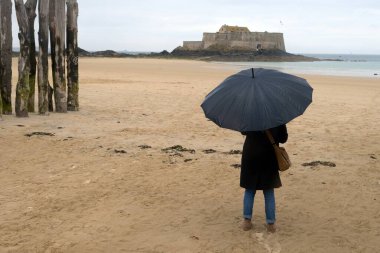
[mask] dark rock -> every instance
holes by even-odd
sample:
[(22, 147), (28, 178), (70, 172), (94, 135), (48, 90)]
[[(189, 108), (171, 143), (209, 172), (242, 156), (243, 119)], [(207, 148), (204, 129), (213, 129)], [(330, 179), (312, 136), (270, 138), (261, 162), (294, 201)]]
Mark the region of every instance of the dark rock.
[(189, 238), (191, 238), (197, 240), (199, 240), (199, 237), (198, 236), (194, 236), (194, 235)]
[(324, 161), (312, 161), (314, 162), (307, 163), (303, 163), (302, 166), (307, 166), (314, 167), (319, 165), (331, 167), (336, 167), (336, 164), (332, 162)]
[(202, 151), (203, 152), (206, 154), (214, 153), (217, 151), (212, 149), (211, 149), (207, 149)]
[(183, 157), (183, 154), (180, 153), (176, 151), (172, 152), (171, 152), (169, 156), (172, 157)]
[(195, 153), (195, 150), (193, 149), (189, 149), (185, 148), (180, 145), (176, 145), (174, 146), (162, 149), (162, 151), (167, 152), (165, 153), (175, 152), (173, 151), (184, 152)]
[(139, 145), (138, 147), (141, 149), (148, 149), (152, 147), (148, 145), (143, 144), (145, 145)]
[(170, 55), (170, 54), (167, 50), (164, 50), (158, 54), (162, 55)]
[(249, 50), (238, 48), (228, 48), (218, 45), (214, 45), (204, 50), (187, 50), (182, 47), (178, 47), (172, 51), (170, 55), (175, 57), (182, 58), (186, 58), (203, 60), (212, 61), (281, 61), (320, 61), (320, 59), (305, 56), (301, 55), (297, 55), (291, 54), (281, 50), (261, 50), (257, 51)]
[(131, 56), (133, 56), (125, 53), (122, 53), (111, 50), (107, 50), (91, 52), (85, 50), (81, 48), (78, 48), (78, 54), (79, 56), (92, 57), (124, 57)]
[(103, 51), (99, 51), (93, 52), (92, 51), (91, 56), (104, 57), (122, 57), (127, 55), (123, 53), (119, 53), (115, 51), (111, 50), (105, 50)]
[(119, 150), (120, 149), (115, 149), (114, 152), (116, 153), (120, 153), (125, 154), (128, 152), (126, 151), (121, 149)]
[(55, 135), (54, 133), (42, 132), (31, 132), (33, 133), (25, 134), (25, 136), (30, 137), (35, 135), (42, 136), (55, 136)]
[(78, 48), (78, 55), (81, 56), (91, 56), (91, 53), (79, 47)]
[(231, 150), (228, 152), (225, 153), (231, 155), (238, 154), (242, 154), (242, 151), (240, 150)]
[(79, 56), (94, 57), (119, 57), (142, 58), (159, 58), (192, 59), (208, 61), (273, 61), (278, 62), (289, 61), (293, 62), (300, 61), (320, 61), (320, 59), (301, 55), (297, 55), (276, 49), (247, 50), (246, 48), (232, 47), (233, 48), (217, 45), (213, 45), (208, 48), (203, 50), (188, 50), (180, 46), (176, 48), (171, 52), (164, 50), (158, 53), (148, 53), (130, 54), (109, 50), (90, 52), (83, 49), (79, 48)]

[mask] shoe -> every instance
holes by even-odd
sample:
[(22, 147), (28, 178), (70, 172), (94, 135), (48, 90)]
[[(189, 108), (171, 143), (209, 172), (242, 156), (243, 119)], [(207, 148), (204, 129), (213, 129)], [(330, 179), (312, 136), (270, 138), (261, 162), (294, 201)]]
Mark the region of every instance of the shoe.
[(253, 228), (251, 227), (253, 226), (251, 220), (247, 219), (244, 219), (243, 223), (242, 224), (242, 229), (245, 231), (247, 231)]
[(276, 226), (273, 222), (273, 224), (267, 224), (267, 231), (270, 233), (275, 233), (276, 231)]

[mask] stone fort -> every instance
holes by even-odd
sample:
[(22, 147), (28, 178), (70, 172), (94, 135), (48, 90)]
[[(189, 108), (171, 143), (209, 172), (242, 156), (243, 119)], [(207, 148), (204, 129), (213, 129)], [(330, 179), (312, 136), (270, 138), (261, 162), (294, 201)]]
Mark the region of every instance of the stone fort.
[(282, 33), (256, 32), (252, 32), (246, 27), (233, 26), (223, 25), (218, 32), (214, 33), (203, 33), (203, 37), (202, 41), (183, 41), (183, 50), (202, 50), (207, 49), (211, 46), (218, 47), (234, 49), (249, 50), (272, 49), (277, 49), (285, 51), (285, 47), (283, 35)]

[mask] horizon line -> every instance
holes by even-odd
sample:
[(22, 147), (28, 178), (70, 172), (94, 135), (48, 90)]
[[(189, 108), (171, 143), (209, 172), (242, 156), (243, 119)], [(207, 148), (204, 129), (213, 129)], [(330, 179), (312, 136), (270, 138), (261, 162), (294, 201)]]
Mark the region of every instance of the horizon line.
[[(166, 49), (155, 51), (157, 50), (127, 50), (125, 49), (121, 50), (117, 49), (113, 49), (107, 48), (109, 49), (104, 49), (88, 50), (78, 46), (81, 49), (91, 53), (95, 52), (104, 51), (108, 51), (108, 50), (117, 52), (118, 53), (128, 53), (126, 52), (134, 53), (159, 53), (165, 51), (171, 52), (170, 51)], [(295, 52), (285, 51), (288, 53), (295, 54), (308, 55), (306, 54), (313, 55), (369, 55), (367, 56), (373, 55), (380, 56), (380, 53), (339, 53), (313, 52), (309, 53), (301, 52)], [(20, 47), (12, 47), (12, 52), (20, 52)], [(38, 45), (36, 45), (36, 53), (38, 50)], [(50, 46), (49, 48), (49, 53), (50, 51)]]

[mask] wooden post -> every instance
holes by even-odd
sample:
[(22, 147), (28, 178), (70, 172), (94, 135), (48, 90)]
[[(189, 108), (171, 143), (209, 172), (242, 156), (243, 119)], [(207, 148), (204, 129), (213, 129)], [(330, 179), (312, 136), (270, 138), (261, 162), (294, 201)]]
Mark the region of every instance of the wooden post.
[[(49, 24), (50, 42), (50, 46), (51, 64), (52, 72), (53, 74), (56, 68), (55, 57), (55, 50), (56, 38), (55, 33), (56, 35), (55, 28), (55, 4), (56, 0), (49, 0)], [(53, 112), (54, 110), (54, 105), (53, 100), (54, 90), (51, 84), (49, 83), (48, 93), (49, 105), (49, 112)]]
[(1, 34), (2, 25), (1, 12), (2, 6), (0, 1), (0, 120), (2, 120), (2, 112), (3, 108), (2, 103), (2, 91), (1, 93), (2, 87), (2, 76), (3, 70), (1, 53), (1, 49), (2, 33)]
[(49, 112), (53, 112), (54, 110), (53, 99), (54, 91), (52, 87), (48, 81), (48, 102)]
[(27, 14), (23, 0), (15, 0), (15, 6), (17, 19), (19, 26), (19, 32), (18, 36), (20, 41), (20, 52), (18, 64), (18, 68), (19, 74), (18, 81), (16, 89), (16, 101), (15, 108), (17, 117), (28, 117), (28, 111), (29, 89), (29, 83), (30, 63), (29, 59), (30, 53), (30, 47), (28, 18)]
[(49, 0), (38, 0), (39, 14), (39, 42), (38, 65), (38, 108), (39, 114), (47, 115), (49, 111), (49, 102), (48, 91), (49, 87), (48, 80), (48, 53), (49, 31), (49, 24), (48, 20), (49, 16)]
[(27, 10), (29, 28), (30, 50), (30, 65), (29, 82), (29, 86), (30, 92), (29, 90), (28, 111), (30, 112), (34, 112), (35, 110), (35, 91), (36, 69), (36, 53), (34, 29), (34, 23), (36, 16), (36, 12), (37, 0), (27, 0), (25, 4), (26, 12)]
[[(2, 106), (2, 100), (1, 96), (2, 92), (1, 94), (1, 88), (0, 91), (0, 121), (2, 118), (2, 109), (3, 111)], [(1, 75), (2, 71), (0, 68), (0, 73)]]
[(78, 14), (78, 5), (77, 0), (67, 0), (67, 78), (68, 96), (67, 105), (69, 111), (79, 111), (79, 103), (78, 94), (79, 90), (78, 73), (78, 45), (77, 38), (78, 28), (77, 24)]
[(55, 33), (54, 55), (53, 64), (53, 80), (54, 92), (55, 106), (56, 112), (67, 112), (67, 103), (66, 88), (65, 65), (65, 15), (65, 0), (57, 0), (53, 2), (55, 2), (54, 15), (53, 19), (54, 21), (52, 25)]
[(11, 98), (12, 88), (12, 18), (11, 20), (12, 12), (12, 0), (0, 0), (0, 4), (1, 8), (0, 15), (1, 22), (0, 31), (1, 36), (0, 45), (0, 61), (4, 70), (0, 76), (1, 82), (0, 86), (1, 92), (3, 113), (8, 115), (12, 113), (12, 102)]

